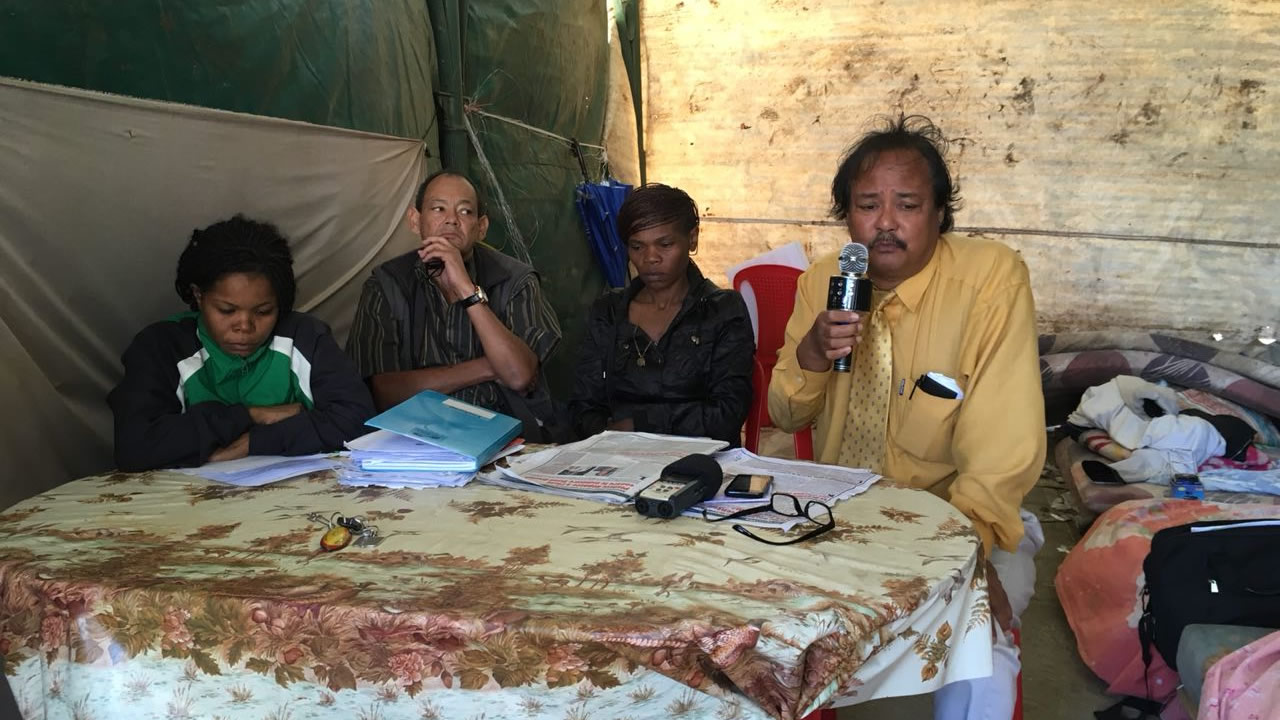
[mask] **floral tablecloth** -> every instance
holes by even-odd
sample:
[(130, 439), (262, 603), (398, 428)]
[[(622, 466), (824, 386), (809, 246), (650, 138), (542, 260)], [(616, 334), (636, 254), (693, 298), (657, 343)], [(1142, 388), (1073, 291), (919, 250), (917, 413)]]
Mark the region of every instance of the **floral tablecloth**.
[[(222, 485), (175, 473), (112, 474), (79, 480), (21, 503), (0, 515), (0, 648), (9, 682), (26, 720), (241, 718), (246, 720), (496, 718), (796, 718), (839, 695), (858, 700), (931, 691), (947, 681), (990, 674), (991, 632), (984, 578), (975, 573), (979, 542), (964, 517), (936, 496), (884, 483), (836, 507), (837, 528), (809, 544), (767, 547), (722, 526), (684, 517), (670, 522), (641, 518), (629, 509), (477, 485), (451, 490), (395, 490), (342, 487), (326, 472), (254, 489)], [(313, 512), (360, 515), (386, 538), (378, 545), (324, 553), (317, 547), (324, 527), (307, 518)]]

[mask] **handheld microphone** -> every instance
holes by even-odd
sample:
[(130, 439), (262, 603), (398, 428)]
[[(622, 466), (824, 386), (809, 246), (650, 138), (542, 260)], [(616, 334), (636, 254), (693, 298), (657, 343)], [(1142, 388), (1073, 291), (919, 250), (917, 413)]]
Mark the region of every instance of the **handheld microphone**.
[[(865, 245), (851, 242), (845, 245), (839, 256), (839, 264), (840, 274), (832, 276), (829, 280), (827, 310), (844, 310), (864, 313), (870, 311), (872, 300), (872, 282), (865, 274), (868, 267), (869, 251)], [(833, 368), (836, 372), (848, 373), (851, 369), (852, 352), (834, 361)]]
[(638, 513), (650, 517), (668, 519), (678, 516), (691, 506), (714, 497), (719, 490), (723, 480), (723, 472), (718, 462), (706, 454), (692, 454), (670, 464), (663, 469), (658, 479), (638, 493), (635, 499), (635, 507)]

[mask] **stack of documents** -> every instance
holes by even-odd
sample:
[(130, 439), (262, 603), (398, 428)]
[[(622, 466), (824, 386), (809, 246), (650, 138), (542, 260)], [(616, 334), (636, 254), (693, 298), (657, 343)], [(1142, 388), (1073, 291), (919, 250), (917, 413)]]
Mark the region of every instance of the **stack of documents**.
[[(476, 476), (475, 461), (435, 446), (384, 430), (380, 430), (347, 443), (349, 451), (347, 461), (337, 470), (340, 484), (355, 486), (376, 486), (394, 488), (459, 487), (465, 485)], [(488, 462), (521, 450), (525, 446), (517, 437)]]
[(477, 460), (416, 439), (384, 430), (379, 430), (345, 444), (350, 451), (349, 456), (355, 466), (365, 471), (458, 472), (474, 472), (477, 468)]
[(380, 430), (347, 443), (349, 451), (348, 464), (339, 470), (339, 482), (350, 485), (376, 485), (386, 487), (456, 487), (469, 483), (479, 468), (506, 454), (519, 450), (523, 446), (512, 442), (522, 425), (514, 418), (466, 403), (433, 391), (424, 391), (366, 422)]
[(475, 478), (476, 472), (391, 471), (363, 471), (353, 464), (348, 464), (339, 468), (337, 474), (339, 484), (348, 486), (361, 487), (373, 486), (396, 489), (401, 488), (420, 489), (442, 487), (461, 487)]
[(245, 487), (256, 487), (313, 472), (334, 469), (341, 464), (339, 459), (331, 455), (318, 454), (305, 456), (251, 456), (235, 460), (207, 463), (199, 467), (176, 469), (180, 473), (197, 476), (228, 484)]

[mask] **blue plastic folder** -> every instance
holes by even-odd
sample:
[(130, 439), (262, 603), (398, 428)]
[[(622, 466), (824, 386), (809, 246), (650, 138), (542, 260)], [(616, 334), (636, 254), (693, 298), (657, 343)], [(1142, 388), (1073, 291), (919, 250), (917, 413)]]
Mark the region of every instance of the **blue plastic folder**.
[(367, 421), (367, 425), (389, 431), (434, 447), (443, 449), (474, 461), (476, 468), (483, 466), (519, 434), (522, 424), (518, 419), (461, 401), (427, 389)]

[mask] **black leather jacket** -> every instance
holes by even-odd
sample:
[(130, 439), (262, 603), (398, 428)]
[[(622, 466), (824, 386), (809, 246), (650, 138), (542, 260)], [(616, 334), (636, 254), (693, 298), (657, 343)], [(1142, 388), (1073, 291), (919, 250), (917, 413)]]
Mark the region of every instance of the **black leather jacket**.
[(592, 305), (576, 370), (575, 388), (569, 410), (577, 431), (582, 438), (600, 432), (612, 421), (631, 418), (637, 431), (722, 439), (737, 447), (752, 398), (751, 375), (755, 348), (752, 328), (744, 300), (737, 291), (720, 289), (704, 277), (692, 261), (688, 269), (690, 289), (669, 328), (657, 343), (651, 344), (646, 333), (628, 322), (628, 305), (644, 284), (637, 278), (628, 288), (610, 290)]

